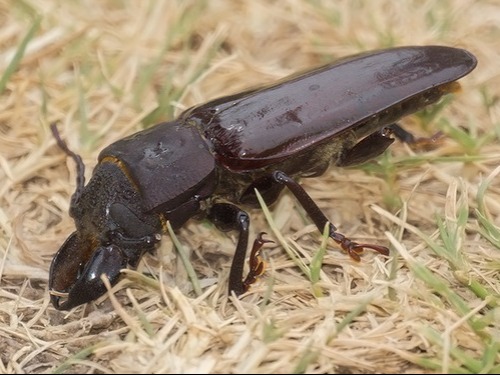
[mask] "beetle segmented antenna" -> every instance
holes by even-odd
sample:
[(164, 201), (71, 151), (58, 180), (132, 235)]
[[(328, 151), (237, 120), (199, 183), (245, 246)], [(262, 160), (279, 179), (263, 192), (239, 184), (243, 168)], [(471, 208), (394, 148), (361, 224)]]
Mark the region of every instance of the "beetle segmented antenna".
[(69, 149), (67, 145), (61, 137), (58, 131), (56, 123), (55, 122), (49, 125), (53, 135), (59, 148), (75, 161), (77, 174), (76, 179), (76, 188), (71, 198), (70, 207), (74, 207), (80, 198), (85, 184), (85, 167), (83, 162), (81, 156), (75, 153)]

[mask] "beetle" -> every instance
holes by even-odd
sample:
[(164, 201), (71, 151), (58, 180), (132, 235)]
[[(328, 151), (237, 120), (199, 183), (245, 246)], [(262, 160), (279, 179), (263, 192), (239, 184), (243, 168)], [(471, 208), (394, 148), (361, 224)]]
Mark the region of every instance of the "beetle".
[(396, 124), (399, 119), (435, 102), (458, 87), (457, 81), (475, 68), (477, 61), (473, 54), (463, 49), (444, 46), (405, 46), (367, 52), (347, 57), (307, 72), (294, 75), (266, 86), (219, 98), (186, 110), (175, 120), (159, 124), (112, 143), (101, 151), (91, 178), (85, 185), (83, 161), (68, 148), (53, 124), (52, 131), (60, 148), (77, 163), (77, 185), (71, 200), (69, 213), (75, 221), (76, 231), (70, 235), (55, 255), (50, 267), (49, 286), (51, 301), (56, 309), (66, 310), (96, 299), (107, 291), (100, 275), (105, 275), (113, 286), (120, 279), (120, 269), (137, 267), (143, 255), (156, 249), (169, 221), (175, 230), (191, 218), (208, 218), (219, 230), (239, 232), (229, 276), (229, 291), (241, 296), (264, 270), (259, 250), (266, 241), (261, 235), (255, 240), (249, 260), (249, 271), (244, 279), (244, 266), (249, 240), (249, 216), (242, 207), (259, 206), (254, 191), (258, 189), (267, 205), (275, 202), (284, 188), (288, 188), (320, 231), (328, 224), (329, 236), (357, 262), (363, 249), (371, 249), (387, 257), (389, 250), (384, 246), (356, 242), (338, 232), (296, 179), (321, 176), (331, 164), (341, 167), (359, 164), (376, 157), (386, 150), (396, 137), (410, 142), (415, 139)]

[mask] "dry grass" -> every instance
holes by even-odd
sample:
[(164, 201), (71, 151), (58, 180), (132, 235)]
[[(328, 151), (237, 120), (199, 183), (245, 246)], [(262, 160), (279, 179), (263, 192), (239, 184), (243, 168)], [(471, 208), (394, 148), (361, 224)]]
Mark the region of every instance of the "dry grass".
[[(500, 147), (500, 3), (494, 0), (360, 1), (251, 0), (171, 1), (4, 1), (0, 1), (0, 63), (4, 77), (0, 83), (0, 373), (77, 372), (96, 373), (283, 373), (302, 372), (315, 373), (500, 372), (500, 320), (500, 185), (499, 181)], [(107, 297), (68, 313), (56, 311), (49, 303), (47, 284), (49, 264), (56, 250), (73, 230), (73, 223), (67, 212), (75, 179), (74, 164), (56, 147), (47, 125), (55, 120), (71, 148), (83, 156), (89, 176), (100, 149), (118, 138), (163, 119), (170, 119), (186, 107), (352, 53), (386, 46), (440, 44), (469, 48), (480, 60), (477, 69), (462, 81), (463, 91), (436, 111), (428, 111), (404, 120), (405, 127), (422, 136), (442, 129), (447, 134), (441, 148), (418, 153), (399, 143), (375, 163), (356, 169), (332, 170), (321, 178), (303, 181), (309, 192), (339, 228), (356, 239), (390, 245), (393, 255), (389, 260), (368, 252), (357, 265), (330, 243), (317, 281), (313, 282), (283, 250), (288, 245), (307, 266), (321, 244), (321, 237), (288, 194), (273, 209), (273, 223), (267, 222), (260, 211), (252, 212), (252, 232), (279, 230), (286, 242), (273, 244), (266, 249), (267, 271), (242, 300), (227, 299), (227, 276), (236, 238), (222, 234), (206, 222), (191, 222), (178, 233), (178, 239), (189, 253), (203, 292), (197, 297), (168, 235), (156, 255), (146, 255), (137, 272), (129, 272)]]

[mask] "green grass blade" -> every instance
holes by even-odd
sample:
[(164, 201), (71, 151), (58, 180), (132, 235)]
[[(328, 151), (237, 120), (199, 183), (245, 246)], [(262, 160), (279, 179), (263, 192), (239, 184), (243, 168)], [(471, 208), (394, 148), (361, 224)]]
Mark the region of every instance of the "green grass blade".
[(167, 222), (167, 228), (170, 236), (179, 255), (180, 256), (184, 266), (193, 286), (193, 289), (198, 297), (203, 293), (202, 292), (201, 286), (195, 271), (184, 248), (178, 239), (173, 230), (171, 226), (170, 222)]
[(17, 50), (12, 59), (8, 65), (5, 71), (0, 80), (0, 96), (4, 92), (7, 84), (9, 80), (14, 73), (19, 67), (27, 47), (29, 43), (32, 39), (40, 26), (41, 18), (36, 18), (28, 32), (23, 39), (20, 44)]

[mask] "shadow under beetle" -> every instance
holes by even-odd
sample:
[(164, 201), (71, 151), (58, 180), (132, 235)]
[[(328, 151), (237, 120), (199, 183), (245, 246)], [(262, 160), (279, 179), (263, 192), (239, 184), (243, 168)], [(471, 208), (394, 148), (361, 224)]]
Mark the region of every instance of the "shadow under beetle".
[(59, 146), (77, 162), (77, 186), (70, 203), (70, 215), (74, 218), (76, 230), (65, 242), (55, 256), (50, 267), (49, 286), (52, 304), (58, 309), (65, 310), (96, 299), (107, 291), (100, 277), (104, 273), (112, 285), (117, 283), (122, 268), (137, 266), (144, 253), (154, 250), (166, 228), (167, 219), (175, 230), (191, 218), (209, 218), (221, 231), (236, 230), (239, 235), (229, 277), (229, 291), (241, 295), (265, 268), (258, 252), (265, 241), (260, 235), (255, 241), (250, 258), (250, 269), (245, 280), (243, 276), (249, 237), (249, 216), (240, 206), (259, 206), (253, 189), (258, 189), (267, 204), (273, 203), (285, 187), (289, 189), (321, 232), (328, 222), (331, 238), (356, 261), (360, 259), (359, 253), (366, 247), (388, 256), (389, 250), (383, 246), (357, 243), (339, 233), (295, 179), (322, 175), (331, 163), (340, 166), (359, 164), (379, 155), (394, 141), (392, 135), (412, 142), (412, 136), (394, 124), (397, 120), (435, 102), (458, 87), (456, 81), (474, 69), (478, 62), (472, 54), (462, 49), (440, 46), (412, 46), (373, 51), (347, 57), (314, 70), (292, 76), (271, 85), (216, 99), (186, 110), (175, 121), (162, 123), (115, 142), (102, 150), (90, 181), (85, 185), (84, 166), (80, 157), (67, 148), (53, 124), (52, 130)]

